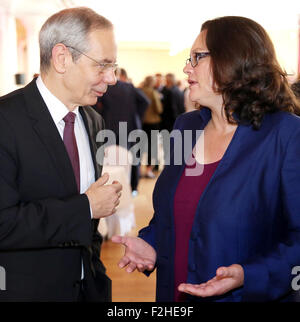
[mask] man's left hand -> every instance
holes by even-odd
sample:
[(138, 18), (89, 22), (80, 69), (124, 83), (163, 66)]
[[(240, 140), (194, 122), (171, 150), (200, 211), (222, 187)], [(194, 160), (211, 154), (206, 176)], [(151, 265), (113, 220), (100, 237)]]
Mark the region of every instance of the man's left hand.
[(219, 267), (216, 272), (216, 276), (210, 280), (205, 283), (197, 284), (189, 284), (183, 283), (178, 286), (178, 290), (192, 295), (201, 297), (216, 296), (224, 294), (232, 290), (242, 286), (244, 283), (244, 271), (241, 265), (237, 264), (232, 265), (227, 267)]

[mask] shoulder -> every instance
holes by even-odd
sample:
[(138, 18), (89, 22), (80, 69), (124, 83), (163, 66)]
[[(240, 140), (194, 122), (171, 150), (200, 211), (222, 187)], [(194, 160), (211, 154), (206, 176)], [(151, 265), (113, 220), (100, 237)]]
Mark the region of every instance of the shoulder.
[(176, 129), (183, 129), (181, 130), (193, 128), (198, 129), (196, 128), (201, 129), (202, 126), (210, 116), (209, 117), (210, 113), (208, 110), (208, 112), (203, 110), (194, 110), (192, 111), (183, 113), (177, 117), (174, 127)]
[(98, 120), (102, 120), (102, 117), (93, 107), (89, 106), (86, 106), (82, 107), (82, 108), (85, 113), (86, 114), (93, 119)]
[(130, 91), (133, 90), (133, 85), (129, 83), (121, 81), (119, 81), (114, 85), (111, 87), (116, 89), (118, 88), (124, 90)]
[(25, 92), (24, 88), (21, 88), (5, 95), (0, 98), (0, 104), (1, 132), (3, 136), (4, 128), (9, 129), (13, 132), (13, 129), (18, 130), (22, 128), (24, 121), (25, 123), (28, 119), (27, 106), (25, 96)]
[(45, 104), (40, 94), (36, 85), (36, 81), (35, 79), (30, 82), (24, 87), (11, 92), (1, 97), (0, 98), (0, 113), (8, 117), (16, 118), (16, 117), (20, 118), (22, 114), (27, 115), (28, 111), (34, 106), (41, 104)]
[(86, 117), (89, 125), (96, 131), (98, 131), (104, 128), (104, 120), (102, 116), (93, 108), (90, 106), (86, 106), (82, 107), (82, 112)]
[(24, 101), (24, 92), (23, 88), (21, 89), (19, 89), (0, 97), (0, 112), (2, 113), (13, 112), (13, 109), (17, 107), (19, 108), (21, 102)]
[(294, 134), (296, 133), (300, 134), (300, 117), (288, 112), (279, 111), (281, 112), (271, 113), (273, 114), (267, 114), (263, 123), (262, 126), (266, 128), (271, 131), (272, 130), (277, 133), (278, 131), (280, 134), (280, 136), (289, 137)]

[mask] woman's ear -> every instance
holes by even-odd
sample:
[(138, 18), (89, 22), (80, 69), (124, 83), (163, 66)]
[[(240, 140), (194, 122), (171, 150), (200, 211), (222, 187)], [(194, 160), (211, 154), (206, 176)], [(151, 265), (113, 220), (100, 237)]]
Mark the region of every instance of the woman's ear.
[(72, 59), (70, 52), (68, 50), (64, 44), (59, 43), (55, 45), (52, 50), (52, 60), (53, 66), (56, 71), (57, 72), (61, 74), (65, 73), (67, 65), (70, 59)]

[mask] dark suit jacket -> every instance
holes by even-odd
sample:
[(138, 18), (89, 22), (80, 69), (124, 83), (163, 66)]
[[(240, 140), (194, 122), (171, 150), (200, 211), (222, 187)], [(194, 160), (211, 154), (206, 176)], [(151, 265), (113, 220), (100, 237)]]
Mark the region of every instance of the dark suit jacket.
[[(0, 291), (0, 300), (9, 301), (75, 301), (78, 294), (78, 282), (81, 278), (81, 260), (83, 259), (87, 300), (93, 301), (110, 300), (110, 281), (105, 274), (105, 269), (99, 258), (100, 247), (102, 240), (101, 235), (97, 232), (98, 220), (91, 220), (88, 198), (85, 194), (78, 194), (73, 170), (63, 142), (34, 80), (25, 87), (0, 98), (0, 265), (6, 269), (6, 291)], [(95, 179), (99, 178), (102, 168), (96, 163), (95, 156), (97, 148), (95, 136), (99, 130), (103, 129), (103, 122), (100, 116), (90, 107), (79, 108), (89, 137), (95, 169)]]
[(176, 118), (181, 114), (185, 112), (184, 105), (184, 95), (182, 91), (176, 86), (174, 86), (170, 88), (164, 87), (161, 92), (163, 96), (162, 102), (163, 106), (163, 111), (161, 115), (161, 129), (167, 129), (168, 131), (172, 131)]
[[(190, 301), (249, 301), (296, 300), (291, 285), (293, 267), (300, 265), (300, 118), (285, 112), (279, 112), (265, 115), (261, 128), (257, 132), (248, 125), (239, 125), (230, 144), (200, 199), (195, 215), (189, 242), (187, 283), (200, 284), (214, 277), (218, 267), (236, 263), (243, 265), (245, 278), (243, 287), (221, 296), (205, 298), (189, 297)], [(175, 244), (173, 210), (176, 188), (186, 164), (178, 165), (171, 161), (171, 165), (166, 166), (157, 181), (153, 195), (154, 216), (149, 226), (140, 232), (140, 236), (154, 247), (157, 253), (157, 301), (172, 301), (174, 297), (174, 258)], [(194, 135), (196, 130), (202, 130), (211, 117), (210, 110), (204, 108), (199, 111), (185, 113), (178, 118), (174, 127), (180, 131), (191, 130)], [(192, 147), (185, 147), (186, 161), (190, 156)]]
[[(110, 86), (105, 94), (99, 100), (101, 103), (101, 108), (97, 111), (103, 116), (106, 125), (106, 129), (110, 129), (116, 134), (117, 138), (117, 144), (119, 144), (119, 122), (127, 122), (127, 135), (132, 131), (137, 129), (141, 129), (141, 121), (149, 103), (147, 96), (140, 90), (136, 88), (131, 84), (122, 81), (118, 81), (114, 86)], [(131, 147), (126, 146), (127, 149)]]

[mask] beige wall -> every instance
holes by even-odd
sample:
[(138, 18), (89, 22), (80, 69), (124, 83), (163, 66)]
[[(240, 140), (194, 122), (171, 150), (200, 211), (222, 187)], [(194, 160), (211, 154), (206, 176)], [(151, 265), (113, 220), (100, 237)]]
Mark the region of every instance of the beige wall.
[(152, 75), (156, 73), (160, 73), (164, 74), (169, 73), (174, 73), (178, 79), (182, 80), (186, 78), (183, 70), (186, 60), (189, 56), (189, 49), (182, 51), (176, 55), (172, 56), (169, 55), (170, 50), (168, 44), (154, 44), (156, 43), (149, 44), (149, 46), (131, 43), (123, 44), (125, 43), (120, 43), (118, 47), (118, 62), (119, 66), (126, 69), (129, 77), (132, 78), (133, 84), (138, 85), (146, 77), (144, 76)]
[(297, 79), (298, 63), (298, 43), (299, 39), (298, 35), (298, 31), (295, 27), (295, 29), (279, 30), (273, 30), (269, 32), (269, 34), (274, 44), (275, 50), (276, 50), (277, 58), (280, 64), (285, 70), (289, 75), (289, 81), (293, 81)]

